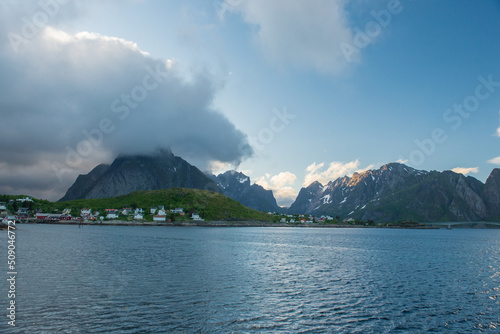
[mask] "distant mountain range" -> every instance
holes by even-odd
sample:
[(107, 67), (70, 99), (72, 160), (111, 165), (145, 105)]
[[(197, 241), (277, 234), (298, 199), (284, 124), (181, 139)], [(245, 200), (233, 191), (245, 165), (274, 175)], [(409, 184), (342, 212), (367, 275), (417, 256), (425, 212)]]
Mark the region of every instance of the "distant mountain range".
[(215, 182), (222, 191), (223, 194), (237, 201), (246, 206), (259, 211), (282, 212), (286, 210), (278, 206), (275, 198), (271, 190), (266, 190), (261, 186), (257, 184), (251, 184), (249, 177), (240, 172), (232, 171), (228, 171), (217, 176), (207, 173), (208, 176)]
[(474, 178), (448, 171), (441, 172), (416, 170), (403, 164), (391, 163), (383, 166), (379, 169), (354, 174), (350, 177), (344, 176), (325, 185), (315, 182), (300, 191), (296, 200), (289, 209), (289, 213), (303, 213), (318, 216), (324, 215), (339, 216), (343, 218), (351, 217), (355, 219), (381, 221), (417, 220), (422, 221), (469, 221), (500, 220), (500, 169), (493, 169), (485, 184)]
[(251, 182), (249, 177), (240, 172), (230, 171), (215, 176), (209, 173), (205, 174), (181, 158), (174, 156), (170, 150), (162, 150), (152, 155), (120, 156), (110, 165), (99, 165), (86, 175), (80, 175), (60, 201), (114, 197), (142, 190), (157, 190), (177, 187), (209, 190), (221, 193), (255, 210), (299, 214), (310, 214), (315, 216), (328, 215), (335, 217), (380, 221), (416, 220), (421, 221), (465, 221), (500, 220), (500, 169), (494, 169), (485, 183), (471, 177), (449, 171), (442, 172), (417, 170), (403, 164), (393, 163), (387, 164), (378, 169), (339, 178), (325, 185), (315, 182), (300, 191), (294, 203), (288, 209), (280, 208), (277, 204), (273, 192)]

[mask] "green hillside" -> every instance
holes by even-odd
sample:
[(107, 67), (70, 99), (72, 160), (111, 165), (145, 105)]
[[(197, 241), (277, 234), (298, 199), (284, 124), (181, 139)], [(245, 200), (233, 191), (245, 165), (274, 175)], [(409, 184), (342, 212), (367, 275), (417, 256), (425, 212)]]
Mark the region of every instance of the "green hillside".
[(102, 212), (106, 209), (121, 209), (125, 207), (142, 208), (148, 213), (150, 207), (154, 207), (162, 205), (167, 209), (173, 209), (178, 207), (183, 208), (187, 216), (194, 212), (198, 213), (207, 220), (243, 220), (272, 221), (272, 217), (266, 213), (262, 213), (244, 206), (238, 202), (227, 197), (221, 194), (210, 191), (204, 190), (180, 188), (172, 188), (170, 189), (151, 191), (138, 191), (130, 194), (112, 198), (76, 200), (60, 202), (52, 202), (35, 200), (34, 208), (41, 208), (43, 212), (53, 212), (57, 210), (61, 211), (66, 208), (72, 209), (72, 215), (75, 216), (79, 214), (81, 208), (88, 208)]

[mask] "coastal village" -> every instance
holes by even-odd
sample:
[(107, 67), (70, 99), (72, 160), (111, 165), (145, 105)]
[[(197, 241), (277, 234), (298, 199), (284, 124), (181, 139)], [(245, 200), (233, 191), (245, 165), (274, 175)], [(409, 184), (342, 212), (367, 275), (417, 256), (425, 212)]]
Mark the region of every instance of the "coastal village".
[[(75, 212), (71, 209), (67, 208), (60, 212), (50, 213), (43, 212), (38, 208), (32, 208), (34, 200), (29, 197), (24, 197), (8, 202), (0, 202), (0, 215), (3, 223), (9, 220), (13, 220), (21, 222), (65, 222), (94, 221), (98, 222), (114, 220), (123, 220), (140, 222), (145, 221), (147, 216), (152, 217), (152, 221), (160, 223), (165, 222), (171, 222), (176, 216), (186, 218), (193, 221), (205, 221), (198, 213), (191, 213), (187, 218), (184, 208), (167, 209), (162, 205), (146, 209), (140, 208), (125, 207), (120, 209), (112, 208), (105, 209), (104, 211), (98, 211), (91, 208), (82, 208), (79, 212)], [(9, 210), (9, 206), (18, 210)]]
[[(32, 197), (23, 197), (21, 198), (13, 199), (8, 202), (0, 202), (0, 219), (4, 223), (10, 220), (14, 220), (20, 222), (45, 223), (99, 223), (106, 222), (111, 223), (121, 221), (126, 222), (145, 223), (150, 222), (159, 224), (164, 223), (170, 223), (174, 221), (184, 221), (201, 222), (205, 221), (203, 216), (196, 212), (188, 213), (181, 207), (166, 209), (164, 205), (159, 205), (147, 208), (140, 208), (132, 206), (126, 206), (122, 208), (109, 208), (102, 210), (98, 210), (91, 208), (82, 208), (78, 211), (68, 208), (64, 209), (59, 212), (44, 212), (39, 208), (35, 208)], [(288, 215), (272, 212), (268, 212), (269, 215), (273, 216), (276, 223), (287, 224), (305, 224), (335, 222), (339, 220), (339, 217), (324, 216), (316, 217), (309, 215)], [(356, 224), (355, 220), (351, 218), (347, 218), (341, 222), (349, 224)]]

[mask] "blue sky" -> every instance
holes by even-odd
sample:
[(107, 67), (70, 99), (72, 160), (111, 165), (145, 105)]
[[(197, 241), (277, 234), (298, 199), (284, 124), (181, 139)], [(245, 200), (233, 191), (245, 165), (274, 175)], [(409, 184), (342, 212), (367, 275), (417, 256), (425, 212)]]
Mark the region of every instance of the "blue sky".
[[(181, 146), (173, 151), (202, 168), (221, 172), (235, 167), (262, 185), (274, 191), (280, 205), (289, 205), (301, 187), (316, 179), (324, 183), (337, 177), (398, 160), (418, 169), (435, 170), (456, 170), (484, 181), (499, 163), (500, 90), (500, 3), (496, 1), (410, 1), (276, 0), (174, 1), (144, 0), (136, 1), (75, 2), (63, 5), (46, 26), (72, 36), (82, 32), (99, 34), (102, 44), (104, 35), (132, 42), (152, 60), (171, 60), (178, 76), (188, 83), (197, 83), (202, 73), (210, 83), (205, 103), (207, 108), (220, 114), (240, 133), (247, 137), (254, 153), (235, 157), (227, 157), (218, 153), (206, 158)], [(79, 165), (69, 177), (78, 172), (87, 173), (100, 159), (111, 160), (113, 151), (97, 150), (88, 163)], [(19, 30), (23, 15), (29, 18), (40, 8), (34, 6), (10, 17), (12, 23), (5, 31)], [(470, 111), (454, 112), (453, 105), (468, 103)], [(117, 50), (115, 62), (102, 67), (103, 71), (119, 63), (121, 50)], [(346, 45), (355, 51), (349, 60), (342, 51)], [(493, 84), (479, 89), (481, 100), (476, 97), (477, 87), (489, 81)], [(64, 180), (54, 194), (73, 180)], [(146, 100), (141, 107), (145, 109), (152, 101)], [(432, 136), (433, 131), (439, 133), (438, 140)], [(228, 142), (242, 139), (228, 137)]]

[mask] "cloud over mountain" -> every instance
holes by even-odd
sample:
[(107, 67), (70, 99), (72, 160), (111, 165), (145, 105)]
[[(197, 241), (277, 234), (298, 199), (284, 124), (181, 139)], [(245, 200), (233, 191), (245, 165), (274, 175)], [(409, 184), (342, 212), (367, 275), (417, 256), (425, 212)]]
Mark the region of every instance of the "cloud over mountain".
[[(3, 122), (0, 137), (0, 192), (12, 192), (9, 180), (18, 179), (17, 188), (25, 184), (27, 190), (41, 178), (48, 181), (41, 188), (52, 188), (49, 192), (41, 194), (31, 190), (30, 195), (44, 195), (55, 198), (48, 193), (64, 191), (79, 173), (85, 173), (98, 163), (109, 160), (119, 153), (132, 154), (152, 151), (158, 147), (170, 146), (176, 154), (196, 162), (222, 161), (237, 164), (253, 153), (245, 134), (238, 130), (220, 111), (213, 108), (213, 100), (221, 84), (206, 71), (192, 72), (189, 79), (181, 75), (172, 61), (153, 58), (134, 43), (123, 39), (86, 32), (72, 34), (50, 26), (53, 21), (48, 12), (30, 2), (19, 4), (2, 5), (0, 17), (0, 51), (0, 116)], [(36, 16), (23, 16), (16, 21), (8, 14), (29, 12), (44, 13), (49, 20), (45, 22), (36, 22)], [(72, 17), (71, 5), (60, 5), (60, 10), (70, 11), (57, 18)], [(31, 24), (36, 30), (29, 34)], [(23, 27), (19, 28), (19, 22), (25, 22)]]

